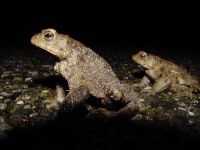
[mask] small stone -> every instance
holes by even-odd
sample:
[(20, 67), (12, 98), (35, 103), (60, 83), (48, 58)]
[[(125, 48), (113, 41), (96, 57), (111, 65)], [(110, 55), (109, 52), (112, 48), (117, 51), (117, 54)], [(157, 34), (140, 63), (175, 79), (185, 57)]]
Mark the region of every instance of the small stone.
[(51, 102), (51, 100), (50, 99), (46, 99), (42, 101), (44, 104), (50, 104)]
[(188, 113), (190, 116), (194, 116), (194, 113), (190, 111), (188, 111)]
[(11, 99), (6, 99), (5, 98), (4, 103), (7, 103), (11, 101)]
[(40, 96), (44, 98), (45, 97), (47, 97), (50, 93), (50, 91), (48, 90), (43, 90), (40, 94)]
[(21, 101), (17, 101), (16, 104), (21, 105), (25, 104), (24, 103), (24, 101), (20, 100)]
[(23, 80), (23, 78), (21, 77), (14, 77), (13, 80), (13, 82), (22, 82)]
[(30, 114), (29, 117), (33, 117), (38, 116), (38, 113), (35, 112), (35, 113)]
[(50, 74), (46, 72), (42, 74), (44, 77), (48, 77), (49, 75)]
[(10, 94), (6, 92), (1, 92), (0, 95), (6, 97), (10, 96)]
[(37, 106), (32, 106), (31, 110), (32, 109), (35, 109), (36, 107)]
[(4, 74), (1, 75), (1, 78), (6, 78), (10, 77), (10, 73), (12, 73), (10, 71), (6, 71), (2, 73)]
[(31, 109), (31, 105), (25, 105), (23, 109)]
[(6, 103), (0, 103), (0, 110), (2, 110), (6, 109), (7, 105)]
[(49, 92), (49, 90), (44, 90), (43, 89), (42, 94), (48, 94)]
[(193, 99), (191, 102), (191, 104), (198, 104), (200, 102), (197, 100)]
[(54, 102), (53, 102), (49, 104), (46, 104), (46, 108), (48, 109), (55, 108), (57, 109), (58, 105), (58, 103)]
[(190, 120), (187, 122), (191, 125), (192, 125), (196, 122), (194, 120)]
[(27, 94), (26, 94), (22, 96), (22, 100), (27, 100), (31, 99), (31, 96)]
[(0, 96), (0, 100), (4, 99), (4, 97), (2, 96)]
[(21, 86), (21, 88), (26, 89), (28, 88), (28, 85), (24, 84)]
[(34, 80), (30, 77), (27, 77), (27, 79), (26, 77), (24, 81), (27, 83), (32, 83), (33, 81)]
[(31, 76), (35, 76), (34, 77), (39, 75), (38, 71), (30, 71), (27, 73)]
[(179, 110), (186, 111), (186, 109), (181, 107), (178, 107)]
[(178, 102), (178, 105), (181, 107), (186, 107), (186, 104), (182, 102)]

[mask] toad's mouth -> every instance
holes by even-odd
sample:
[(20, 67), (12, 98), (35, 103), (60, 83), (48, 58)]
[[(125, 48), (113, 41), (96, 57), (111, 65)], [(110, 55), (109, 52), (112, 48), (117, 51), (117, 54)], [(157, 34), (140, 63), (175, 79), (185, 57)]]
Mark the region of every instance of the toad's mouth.
[(31, 43), (37, 47), (38, 47), (52, 54), (53, 55), (54, 55), (59, 58), (62, 59), (60, 55), (60, 52), (56, 50), (52, 50), (51, 45), (46, 44), (48, 43), (43, 43), (39, 40), (38, 39), (38, 35), (37, 34), (35, 35), (31, 38)]

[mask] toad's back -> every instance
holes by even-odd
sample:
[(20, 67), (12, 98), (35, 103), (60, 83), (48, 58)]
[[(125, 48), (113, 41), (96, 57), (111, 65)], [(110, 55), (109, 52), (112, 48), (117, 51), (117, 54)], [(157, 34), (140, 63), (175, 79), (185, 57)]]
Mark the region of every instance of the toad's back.
[[(62, 63), (61, 68), (63, 75), (68, 81), (72, 86), (82, 84), (83, 80), (89, 90), (91, 94), (97, 97), (105, 97), (106, 90), (108, 90), (109, 86), (117, 86), (117, 84), (121, 84), (119, 80), (116, 76), (111, 67), (105, 60), (89, 48), (86, 47), (86, 46), (72, 38), (67, 35), (60, 34), (55, 31), (57, 30), (51, 29), (44, 29), (46, 30), (42, 30), (42, 32), (37, 34), (32, 37), (31, 42), (35, 45), (51, 53), (61, 59)], [(71, 79), (74, 75), (77, 76), (82, 76), (82, 78)]]
[(133, 55), (133, 60), (139, 64), (143, 66), (149, 70), (152, 70), (158, 74), (165, 76), (170, 78), (172, 82), (171, 87), (174, 91), (179, 90), (178, 88), (181, 87), (176, 84), (185, 85), (194, 90), (198, 89), (199, 87), (199, 83), (198, 79), (194, 76), (187, 72), (187, 70), (177, 65), (176, 64), (166, 60), (154, 55), (146, 53), (147, 52), (141, 51), (137, 54)]

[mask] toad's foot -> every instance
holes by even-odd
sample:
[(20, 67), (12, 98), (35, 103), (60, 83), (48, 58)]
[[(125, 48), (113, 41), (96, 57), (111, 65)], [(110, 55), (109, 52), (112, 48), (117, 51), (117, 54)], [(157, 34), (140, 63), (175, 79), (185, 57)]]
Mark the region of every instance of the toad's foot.
[(162, 92), (164, 91), (168, 89), (169, 89), (169, 88), (171, 84), (171, 79), (167, 77), (161, 77), (151, 86), (149, 85), (142, 89), (141, 92), (145, 92), (150, 94), (151, 95), (156, 95), (154, 94)]
[(162, 92), (170, 87), (171, 83), (171, 79), (167, 77), (161, 77), (153, 84), (152, 89), (152, 90), (154, 93), (158, 93)]
[(121, 90), (118, 85), (112, 85), (111, 87), (110, 85), (108, 92), (107, 91), (108, 95), (107, 93), (108, 97), (109, 97), (114, 100), (121, 100), (123, 98), (123, 94)]
[(174, 94), (173, 98), (176, 99), (183, 99), (181, 98), (186, 97), (190, 99), (196, 98), (195, 97), (195, 95), (191, 89), (189, 89), (187, 90), (181, 91)]
[(133, 115), (134, 115), (135, 112), (138, 111), (139, 105), (137, 104), (133, 101), (129, 103), (124, 107), (117, 111), (114, 111), (108, 110), (104, 108), (100, 108), (96, 111), (98, 112), (94, 112), (88, 114), (89, 119), (91, 117), (89, 116), (94, 116), (95, 113), (101, 114), (102, 115), (106, 117), (107, 118), (122, 117), (129, 117)]

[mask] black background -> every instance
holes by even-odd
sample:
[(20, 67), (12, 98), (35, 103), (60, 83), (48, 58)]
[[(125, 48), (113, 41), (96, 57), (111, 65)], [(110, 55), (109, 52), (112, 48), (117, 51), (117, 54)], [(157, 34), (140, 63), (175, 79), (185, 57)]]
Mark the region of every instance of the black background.
[(161, 47), (178, 50), (182, 51), (186, 49), (198, 52), (199, 48), (199, 15), (197, 7), (199, 5), (193, 4), (183, 3), (148, 3), (142, 2), (141, 4), (122, 2), (88, 2), (80, 2), (74, 1), (70, 3), (67, 1), (60, 2), (60, 1), (44, 2), (28, 1), (22, 4), (10, 2), (1, 5), (1, 24), (0, 22), (1, 29), (0, 44), (8, 46), (13, 45), (18, 45), (22, 46), (26, 45), (30, 45), (30, 40), (31, 36), (42, 29), (51, 27), (57, 29), (58, 32), (65, 33), (86, 44), (117, 45), (129, 45), (143, 47), (143, 46), (150, 47)]
[[(99, 2), (95, 0), (94, 2), (84, 1), (80, 2), (76, 1), (66, 1), (60, 2), (59, 0), (53, 1), (28, 1), (24, 2), (14, 1), (9, 1), (0, 4), (0, 52), (3, 54), (6, 49), (1, 47), (15, 47), (17, 49), (32, 46), (30, 42), (31, 36), (45, 28), (54, 28), (59, 32), (65, 34), (65, 33), (89, 46), (92, 45), (110, 45), (114, 47), (119, 46), (127, 46), (131, 48), (139, 47), (154, 48), (159, 48), (170, 51), (177, 51), (177, 54), (189, 51), (199, 54), (200, 50), (199, 43), (199, 9), (197, 4), (186, 3), (182, 2), (176, 3), (167, 3), (163, 1), (154, 3), (152, 2), (146, 3), (141, 1), (141, 4), (123, 1), (116, 2), (116, 1)], [(134, 128), (134, 133), (129, 142), (125, 140), (124, 145), (135, 147), (134, 141), (136, 140), (136, 146), (141, 147), (141, 145), (146, 148), (150, 145), (162, 145), (162, 148), (169, 149), (171, 144), (175, 148), (181, 145), (183, 147), (192, 141), (198, 143), (198, 138), (182, 134), (170, 133), (162, 128), (154, 129), (149, 133), (151, 129), (148, 124), (144, 127), (135, 127), (127, 128), (127, 124), (122, 121), (122, 128), (120, 125), (120, 129), (125, 129), (127, 134)], [(30, 148), (36, 143), (36, 147), (44, 147), (47, 145), (58, 147), (60, 143), (68, 148), (68, 144), (73, 145), (73, 141), (82, 142), (87, 148), (87, 138), (79, 135), (79, 132), (75, 132), (79, 126), (78, 127), (70, 128), (63, 133), (63, 127), (59, 127), (64, 124), (59, 124), (57, 129), (47, 129), (40, 134), (37, 131), (31, 140), (28, 136), (18, 140), (11, 140), (11, 144), (4, 144), (12, 147), (12, 143), (17, 143), (18, 147), (21, 147), (24, 143), (31, 144)], [(68, 135), (68, 137), (64, 138), (60, 141), (58, 129), (62, 135)], [(120, 143), (114, 143), (115, 147), (119, 146), (123, 141)], [(70, 126), (74, 127), (74, 123), (72, 123), (66, 127)], [(103, 133), (107, 131), (103, 127), (102, 131)], [(154, 134), (158, 134), (157, 138), (155, 138)], [(108, 129), (113, 128), (112, 124)], [(118, 133), (118, 128), (114, 131)], [(25, 141), (22, 145), (21, 141)], [(45, 131), (47, 133), (44, 137)], [(142, 129), (144, 133), (141, 133)], [(56, 145), (54, 145), (56, 139)], [(52, 146), (50, 149), (54, 149)]]

